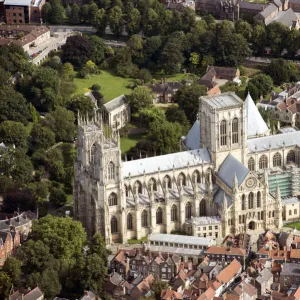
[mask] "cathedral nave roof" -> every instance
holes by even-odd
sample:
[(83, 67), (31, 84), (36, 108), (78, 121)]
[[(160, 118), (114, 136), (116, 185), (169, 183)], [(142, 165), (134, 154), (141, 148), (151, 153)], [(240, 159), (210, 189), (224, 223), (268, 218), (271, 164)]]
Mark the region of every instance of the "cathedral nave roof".
[(266, 151), (270, 149), (272, 150), (276, 149), (280, 149), (284, 147), (296, 146), (296, 145), (300, 144), (300, 131), (295, 131), (297, 132), (291, 132), (287, 133), (268, 136), (256, 138), (248, 140), (248, 152), (250, 153), (262, 151)]
[(248, 174), (250, 170), (246, 167), (232, 155), (228, 154), (226, 158), (223, 162), (217, 174), (217, 175), (228, 187), (233, 188), (233, 183), (235, 175), (236, 177), (238, 182), (238, 186), (240, 186)]
[(200, 147), (200, 123), (197, 119), (189, 131), (186, 137), (184, 142), (187, 148), (192, 150), (201, 148)]
[(180, 152), (158, 156), (147, 158), (123, 162), (123, 175), (125, 178), (129, 176), (136, 176), (145, 174), (153, 173), (157, 173), (159, 169), (161, 171), (166, 171), (174, 169), (186, 168), (188, 164), (192, 166), (205, 164), (209, 164), (211, 161), (210, 154), (206, 148), (200, 148), (202, 149)]

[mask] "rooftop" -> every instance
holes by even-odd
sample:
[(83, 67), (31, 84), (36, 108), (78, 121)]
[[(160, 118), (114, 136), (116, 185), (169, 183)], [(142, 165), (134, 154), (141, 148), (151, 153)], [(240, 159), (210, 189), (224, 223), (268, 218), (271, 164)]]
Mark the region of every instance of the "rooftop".
[(107, 110), (108, 111), (110, 112), (126, 103), (126, 97), (124, 95), (120, 95), (120, 96), (108, 102), (103, 105)]
[(30, 6), (30, 5), (32, 1), (33, 0), (5, 0), (4, 3), (4, 5), (9, 5), (24, 6)]
[(152, 173), (156, 173), (158, 170), (163, 171), (168, 171), (168, 170), (184, 168), (189, 164), (193, 166), (211, 163), (210, 155), (206, 148), (201, 148), (201, 149), (175, 153), (164, 155), (147, 158), (136, 160), (131, 161), (123, 162), (123, 173), (124, 177), (143, 175), (145, 171), (146, 174)]
[(197, 225), (201, 225), (216, 224), (220, 224), (221, 222), (221, 217), (217, 216), (205, 216), (203, 217), (194, 217), (191, 219), (186, 221), (186, 223), (191, 223)]
[(208, 246), (211, 245), (214, 240), (212, 237), (208, 237), (204, 238), (205, 237), (185, 236), (181, 235), (165, 234), (155, 233), (151, 235), (150, 234), (149, 240), (152, 241), (165, 242), (178, 243), (192, 245)]
[(199, 149), (200, 147), (200, 123), (197, 119), (185, 138), (185, 144), (188, 149), (192, 150)]
[(206, 250), (206, 254), (219, 254), (236, 255), (245, 256), (246, 254), (246, 250), (241, 248), (224, 247), (220, 246), (211, 246)]
[(231, 92), (228, 92), (218, 95), (204, 96), (200, 98), (203, 102), (204, 101), (210, 106), (214, 109), (223, 109), (232, 107), (241, 106), (243, 105), (243, 102), (235, 93)]

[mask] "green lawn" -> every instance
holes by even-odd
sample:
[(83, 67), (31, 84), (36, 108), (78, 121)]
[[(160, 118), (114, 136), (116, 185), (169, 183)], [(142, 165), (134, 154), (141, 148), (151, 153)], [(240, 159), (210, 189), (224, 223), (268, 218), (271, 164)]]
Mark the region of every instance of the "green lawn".
[(121, 148), (122, 154), (128, 151), (128, 150), (136, 145), (138, 141), (142, 139), (142, 134), (137, 134), (133, 135), (130, 135), (126, 138), (121, 138)]
[(114, 75), (111, 71), (101, 70), (101, 74), (91, 76), (87, 79), (79, 78), (75, 78), (74, 81), (77, 86), (76, 93), (83, 94), (89, 91), (91, 86), (96, 83), (101, 85), (101, 92), (104, 96), (105, 102), (109, 101), (123, 94), (127, 94), (131, 93), (131, 89), (127, 87), (131, 79), (129, 78), (124, 78)]
[(141, 242), (147, 242), (147, 237), (143, 237), (139, 240), (135, 239), (130, 239), (128, 240), (128, 244), (141, 244)]
[(289, 227), (293, 229), (296, 227), (297, 230), (300, 230), (300, 222), (296, 222), (294, 223), (290, 223), (285, 225), (285, 227)]

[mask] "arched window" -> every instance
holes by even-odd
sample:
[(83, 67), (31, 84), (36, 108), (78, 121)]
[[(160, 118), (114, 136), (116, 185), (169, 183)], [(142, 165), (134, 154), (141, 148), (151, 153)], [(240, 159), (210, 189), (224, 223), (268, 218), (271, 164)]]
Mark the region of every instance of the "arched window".
[(227, 124), (226, 120), (222, 120), (224, 121), (221, 121), (220, 126), (220, 144), (221, 146), (225, 146), (227, 143)]
[(192, 206), (190, 202), (188, 202), (185, 207), (186, 219), (191, 219), (192, 213)]
[(273, 219), (275, 216), (275, 211), (273, 209), (272, 214)]
[(130, 212), (127, 216), (127, 229), (129, 230), (133, 230), (133, 220), (132, 215)]
[(171, 189), (172, 188), (172, 184), (171, 179), (168, 175), (166, 175), (163, 180), (164, 181), (164, 185), (166, 189), (167, 187)]
[(282, 163), (281, 158), (281, 154), (277, 152), (273, 157), (273, 167), (277, 167), (281, 166), (281, 161)]
[(117, 233), (118, 231), (118, 222), (116, 218), (116, 217), (113, 216), (111, 220), (111, 233), (114, 234), (112, 233)]
[(114, 180), (115, 178), (115, 167), (113, 162), (110, 162), (108, 166), (108, 179), (110, 180)]
[(271, 218), (271, 213), (273, 212), (269, 211), (269, 218)]
[(147, 227), (148, 225), (148, 214), (146, 210), (145, 209), (142, 213), (142, 227)]
[(117, 196), (115, 193), (111, 193), (108, 200), (109, 200), (109, 206), (113, 206), (118, 205)]
[(138, 188), (138, 193), (141, 194), (142, 194), (142, 186), (141, 182), (137, 180), (134, 184), (135, 185), (133, 186)]
[(129, 197), (129, 190), (127, 185), (124, 185), (125, 191), (126, 198), (127, 197)]
[(254, 205), (254, 195), (251, 191), (248, 196), (248, 209), (253, 209)]
[(181, 179), (182, 183), (182, 185), (185, 186), (186, 184), (186, 178), (184, 174), (182, 173), (180, 173), (178, 177), (178, 185)]
[(264, 169), (268, 168), (268, 159), (266, 155), (262, 155), (259, 160), (259, 169)]
[(261, 193), (259, 190), (257, 193), (257, 208), (261, 207)]
[(201, 179), (200, 174), (198, 170), (195, 170), (193, 173), (192, 178), (194, 184), (195, 180), (197, 183), (201, 183)]
[(153, 178), (151, 178), (148, 183), (148, 188), (150, 191), (151, 182), (153, 186), (153, 191), (157, 191), (157, 189), (156, 180)]
[(156, 224), (162, 224), (163, 222), (163, 213), (162, 208), (159, 207), (156, 212)]
[(206, 203), (205, 199), (202, 199), (200, 203), (199, 212), (199, 216), (206, 216)]
[(243, 210), (245, 210), (245, 195), (244, 194), (242, 195), (241, 208)]
[(287, 155), (287, 164), (290, 163), (296, 162), (295, 161), (295, 152), (292, 150), (290, 150)]
[(248, 168), (250, 171), (254, 171), (255, 169), (255, 162), (253, 157), (250, 157), (249, 161), (248, 159)]
[(262, 211), (261, 214), (261, 220), (265, 219), (264, 218), (264, 211)]
[(236, 118), (235, 117), (232, 121), (232, 144), (234, 144), (238, 143), (239, 138), (238, 123), (238, 119)]
[(177, 206), (175, 205), (173, 205), (171, 209), (171, 221), (178, 221), (178, 217)]
[(96, 146), (94, 143), (93, 146), (91, 148), (90, 152), (91, 158), (90, 160), (91, 164), (94, 164), (96, 160)]

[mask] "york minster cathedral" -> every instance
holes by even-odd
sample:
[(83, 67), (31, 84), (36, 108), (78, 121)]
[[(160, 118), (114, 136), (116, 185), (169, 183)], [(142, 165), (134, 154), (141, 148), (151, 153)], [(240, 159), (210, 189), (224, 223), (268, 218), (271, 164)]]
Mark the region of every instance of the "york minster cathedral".
[(182, 231), (195, 236), (209, 236), (221, 238), (230, 233), (255, 232), (267, 229), (280, 229), (285, 222), (299, 218), (300, 172), (300, 132), (293, 128), (287, 128), (272, 136), (268, 127), (262, 118), (249, 94), (244, 102), (234, 93), (230, 92), (217, 95), (200, 97), (198, 117), (186, 137), (182, 137), (180, 142), (181, 152), (122, 162), (119, 135), (117, 131), (110, 131), (103, 125), (101, 114), (90, 120), (79, 117), (78, 124), (77, 157), (75, 164), (74, 193), (74, 214), (82, 223), (91, 237), (97, 231), (103, 235), (107, 244), (118, 242), (126, 243), (128, 239), (134, 238), (139, 239), (151, 233), (170, 233), (174, 231)]

